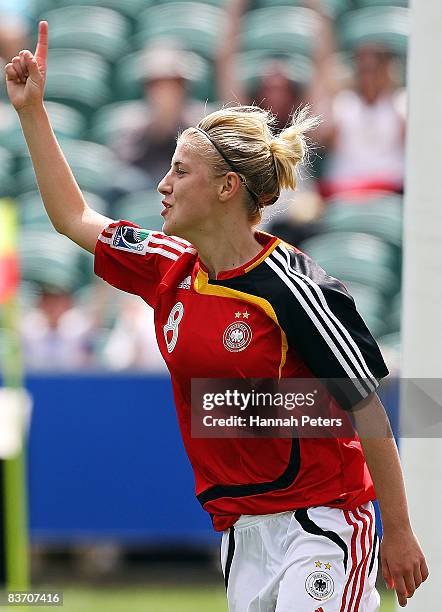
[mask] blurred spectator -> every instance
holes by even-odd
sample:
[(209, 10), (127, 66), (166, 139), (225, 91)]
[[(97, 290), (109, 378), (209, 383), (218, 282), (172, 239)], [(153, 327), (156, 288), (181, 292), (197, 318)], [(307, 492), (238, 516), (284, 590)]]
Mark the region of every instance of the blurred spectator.
[(153, 309), (149, 308), (137, 297), (130, 295), (121, 295), (117, 320), (103, 349), (103, 359), (105, 365), (114, 370), (138, 369), (153, 373), (166, 372), (166, 366), (157, 345), (155, 334), (154, 317)]
[(29, 37), (29, 30), (27, 22), (17, 15), (10, 15), (2, 12), (0, 7), (0, 63), (3, 65), (11, 61), (11, 60), (21, 49), (28, 49), (30, 44)]
[(155, 185), (160, 181), (170, 168), (170, 162), (175, 149), (177, 133), (198, 122), (205, 112), (201, 103), (189, 99), (187, 88), (186, 71), (187, 51), (163, 45), (146, 49), (143, 68), (144, 88), (144, 97), (146, 105), (146, 112), (127, 133), (119, 137), (113, 144), (113, 148), (120, 159), (147, 172)]
[[(255, 0), (230, 0), (227, 6), (226, 30), (223, 34), (222, 42), (218, 50), (216, 61), (218, 93), (223, 103), (255, 104), (275, 114), (275, 131), (282, 130), (291, 120), (293, 113), (308, 102), (309, 98), (308, 88), (299, 80), (294, 80), (286, 59), (272, 57), (270, 53), (268, 58), (259, 68), (260, 79), (253, 89), (235, 76), (238, 72), (238, 54), (240, 43), (242, 20), (247, 11), (255, 7)], [(304, 220), (293, 220), (294, 210), (302, 216), (301, 210), (304, 205), (299, 194), (295, 194), (290, 190), (283, 190), (278, 200), (274, 205), (264, 208), (260, 228), (287, 240), (293, 244), (297, 244), (297, 239), (303, 232)], [(306, 200), (317, 201), (315, 181), (307, 170), (298, 184), (298, 190), (306, 193)], [(307, 221), (304, 229), (310, 236), (317, 232), (316, 222)]]
[(56, 287), (42, 286), (36, 306), (24, 312), (22, 322), (23, 350), (26, 367), (30, 369), (61, 371), (83, 368), (90, 366), (93, 362), (92, 350), (93, 346), (92, 337), (94, 333), (92, 320), (84, 310), (74, 305), (73, 296), (69, 291)]
[[(0, 71), (3, 73), (4, 66), (22, 49), (28, 48), (30, 44), (29, 39), (29, 29), (25, 20), (20, 16), (7, 13), (0, 0)], [(0, 83), (0, 130), (5, 128), (6, 125), (16, 121), (15, 112), (9, 102), (3, 101), (2, 98), (7, 98), (4, 77)]]
[(0, 0), (0, 14), (3, 21), (4, 15), (21, 16), (24, 18), (29, 18), (30, 11), (32, 8), (32, 0)]
[(404, 95), (395, 82), (395, 60), (393, 54), (386, 48), (374, 42), (361, 44), (354, 52), (354, 81), (351, 87), (336, 93), (332, 78), (334, 74), (335, 42), (333, 23), (320, 9), (320, 1), (310, 0), (308, 5), (317, 7), (321, 16), (321, 30), (316, 38), (318, 42), (315, 51), (315, 73), (312, 95), (314, 110), (323, 116), (323, 123), (317, 134), (322, 144), (327, 147), (327, 158), (322, 186), (324, 195), (356, 189), (361, 190), (383, 190), (402, 191), (404, 171), (405, 121), (405, 102)]
[(242, 19), (246, 11), (253, 8), (253, 0), (230, 0), (226, 8), (227, 16), (225, 21), (226, 27), (217, 56), (217, 72), (218, 94), (222, 102), (228, 103), (249, 104), (254, 103), (272, 112), (276, 117), (276, 127), (279, 131), (286, 126), (295, 110), (305, 103), (307, 94), (301, 82), (294, 81), (290, 76), (286, 62), (282, 59), (270, 58), (262, 67), (262, 75), (257, 87), (252, 91), (247, 89), (243, 82), (235, 78), (237, 70), (236, 62), (239, 49)]
[(264, 108), (271, 111), (276, 117), (276, 122), (275, 126), (278, 131), (283, 129), (287, 126), (294, 111), (305, 104), (305, 90), (301, 83), (291, 80), (286, 63), (281, 60), (270, 60), (263, 68), (262, 78), (256, 91), (251, 93), (251, 98)]

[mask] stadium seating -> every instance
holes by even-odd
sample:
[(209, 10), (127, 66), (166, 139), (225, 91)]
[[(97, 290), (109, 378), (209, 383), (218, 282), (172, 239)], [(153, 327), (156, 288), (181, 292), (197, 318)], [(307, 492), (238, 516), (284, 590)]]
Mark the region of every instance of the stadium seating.
[(392, 332), (381, 336), (378, 339), (379, 345), (385, 349), (393, 349), (396, 353), (400, 353), (401, 341), (401, 337), (399, 332)]
[(409, 0), (354, 0), (355, 5), (358, 7), (381, 6), (392, 6), (409, 7)]
[(237, 70), (238, 78), (245, 83), (247, 88), (251, 90), (256, 87), (262, 78), (266, 74), (269, 65), (273, 59), (283, 59), (292, 80), (304, 84), (308, 83), (312, 74), (312, 64), (308, 57), (299, 54), (279, 53), (272, 53), (265, 50), (253, 50), (238, 54), (237, 61)]
[(72, 49), (54, 49), (49, 51), (48, 62), (50, 67), (47, 77), (45, 93), (46, 99), (65, 103), (80, 111), (87, 117), (100, 106), (110, 102), (112, 94), (109, 86), (110, 70), (108, 63), (101, 57), (94, 53)]
[(142, 49), (146, 44), (150, 44), (159, 39), (174, 39), (179, 41), (184, 48), (198, 53), (211, 60), (215, 56), (219, 35), (223, 28), (224, 11), (219, 7), (197, 2), (167, 2), (167, 3), (149, 7), (140, 14), (137, 23), (136, 33), (132, 42), (135, 49)]
[(410, 25), (409, 20), (409, 13), (407, 8), (391, 6), (386, 7), (378, 6), (369, 6), (345, 14), (340, 21), (340, 35), (341, 45), (347, 49), (352, 49), (365, 42), (375, 42), (383, 44), (394, 52), (405, 56)]
[(351, 281), (364, 284), (376, 290), (388, 298), (397, 293), (400, 287), (400, 277), (397, 272), (397, 258), (395, 249), (377, 237), (362, 233), (344, 232), (334, 232), (313, 237), (301, 243), (300, 249), (317, 261), (330, 275), (339, 278), (344, 282)]
[(75, 6), (68, 6), (45, 12), (44, 16), (50, 24), (51, 49), (64, 48), (75, 48), (96, 53), (109, 61), (115, 60), (127, 51), (127, 40), (131, 30), (130, 24), (123, 15), (118, 12), (108, 8), (87, 6), (89, 7)]
[(12, 187), (12, 175), (14, 160), (13, 156), (10, 151), (0, 146), (0, 197), (7, 196), (11, 195)]
[[(82, 114), (70, 106), (55, 102), (47, 101), (45, 105), (54, 130), (57, 136), (61, 137), (76, 138), (81, 138), (86, 130), (86, 121)], [(0, 145), (7, 149), (15, 156), (28, 156), (28, 150), (23, 135), (18, 117), (13, 108), (9, 107), (10, 112), (0, 126)]]
[(0, 138), (0, 146), (9, 151), (11, 155), (17, 155), (27, 151), (18, 116), (12, 106), (5, 106), (1, 108)]
[[(213, 5), (222, 8), (226, 6), (229, 0), (203, 0), (203, 3), (207, 5)], [(155, 0), (154, 4), (158, 5), (162, 4), (166, 4), (170, 3), (171, 0)], [(182, 1), (187, 2), (190, 0), (172, 0), (175, 2), (180, 2)]]
[(310, 56), (318, 18), (314, 11), (301, 7), (283, 7), (277, 6), (250, 11), (245, 17), (242, 35), (242, 46), (244, 50), (265, 49), (269, 51), (280, 51), (292, 53), (299, 53)]
[(391, 332), (396, 332), (400, 330), (401, 326), (402, 297), (400, 290), (392, 299), (390, 305), (388, 316), (388, 327)]
[[(115, 74), (115, 85), (114, 96), (122, 100), (140, 98), (143, 94), (143, 77), (145, 73), (143, 68), (144, 52), (143, 50), (125, 56), (117, 63)], [(191, 94), (196, 98), (202, 100), (208, 99), (212, 100), (214, 95), (214, 87), (212, 71), (209, 62), (201, 56), (191, 52), (187, 52), (185, 68), (185, 76), (189, 81)]]
[(361, 315), (369, 328), (372, 334), (377, 337), (389, 331), (389, 327), (386, 321), (388, 309), (388, 303), (383, 294), (374, 288), (359, 282), (352, 281), (344, 283), (355, 302), (358, 311)]
[(110, 104), (98, 109), (91, 120), (91, 127), (90, 136), (92, 140), (101, 144), (109, 145), (117, 136), (134, 125), (134, 121), (145, 116), (147, 111), (145, 102), (140, 100), (124, 100), (126, 101), (113, 102)]
[(87, 123), (83, 115), (70, 106), (48, 100), (45, 104), (51, 123), (56, 134), (67, 138), (78, 139), (82, 138), (85, 133), (87, 127)]
[(339, 200), (329, 201), (323, 218), (324, 226), (327, 231), (338, 231), (363, 232), (376, 236), (401, 249), (402, 239), (402, 200), (400, 196), (393, 194), (385, 194), (378, 197), (371, 197), (368, 201), (351, 204), (348, 200)]
[(120, 199), (115, 203), (114, 210), (116, 214), (119, 218), (129, 220), (147, 229), (160, 231), (163, 225), (163, 221), (161, 214), (163, 207), (161, 203), (162, 196), (155, 190), (145, 190), (129, 194)]
[(154, 4), (156, 0), (75, 0), (75, 3), (70, 0), (57, 0), (57, 6), (72, 6), (73, 4), (77, 6), (85, 6), (92, 7), (97, 6), (112, 9), (119, 12), (128, 18), (134, 23), (141, 11), (147, 7)]
[[(117, 178), (122, 166), (117, 160), (111, 150), (104, 146), (93, 142), (77, 140), (62, 140), (61, 145), (65, 155), (81, 188), (100, 195), (112, 187), (114, 178)], [(22, 169), (17, 172), (14, 179), (18, 182), (19, 193), (36, 190), (35, 175), (30, 160), (24, 160)]]
[(82, 280), (80, 260), (83, 256), (81, 250), (67, 238), (56, 233), (38, 230), (26, 230), (22, 228), (18, 248), (22, 279), (29, 281), (47, 284), (70, 290), (81, 284)]
[[(16, 198), (19, 223), (25, 228), (35, 230), (43, 231), (47, 230), (53, 233), (53, 228), (44, 207), (39, 191), (34, 191), (23, 193)], [(107, 210), (107, 203), (100, 197), (96, 194), (84, 191), (83, 194), (85, 199), (91, 208), (102, 214), (106, 214)]]
[[(328, 10), (329, 14), (335, 18), (350, 8), (351, 0), (322, 0), (323, 7)], [(305, 6), (305, 0), (256, 0), (253, 5), (255, 8), (263, 8), (279, 6)]]
[(60, 5), (57, 0), (28, 0), (28, 8), (30, 17), (36, 22), (39, 18), (44, 20), (48, 10), (49, 11), (55, 9)]
[(399, 332), (389, 332), (377, 338), (378, 344), (384, 359), (389, 369), (390, 376), (387, 380), (387, 389), (389, 382), (393, 377), (395, 378), (400, 376), (401, 362), (401, 336)]

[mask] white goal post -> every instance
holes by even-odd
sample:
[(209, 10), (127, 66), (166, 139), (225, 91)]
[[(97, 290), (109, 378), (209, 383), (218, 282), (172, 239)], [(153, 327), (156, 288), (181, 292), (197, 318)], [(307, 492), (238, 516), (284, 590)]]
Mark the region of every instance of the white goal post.
[[(442, 4), (441, 0), (411, 0), (411, 32), (408, 63), (408, 112), (406, 195), (405, 201), (403, 310), (402, 317), (402, 377), (406, 379), (433, 378), (442, 386)], [(433, 609), (440, 604), (442, 595), (442, 531), (440, 527), (442, 503), (442, 439), (403, 437), (401, 441), (401, 454), (413, 527), (422, 545), (430, 571), (430, 577), (408, 602), (407, 611), (416, 612)], [(401, 402), (401, 414), (419, 411), (420, 407), (406, 393)]]

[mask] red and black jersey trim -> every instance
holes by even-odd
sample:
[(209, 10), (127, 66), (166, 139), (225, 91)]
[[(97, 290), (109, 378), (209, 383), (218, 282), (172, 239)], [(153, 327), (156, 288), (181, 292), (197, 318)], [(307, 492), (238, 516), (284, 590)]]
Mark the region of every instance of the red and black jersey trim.
[(315, 262), (303, 253), (280, 243), (260, 265), (244, 274), (230, 279), (208, 281), (210, 283), (238, 290), (265, 299), (272, 305), (280, 326), (286, 334), (289, 348), (293, 349), (315, 377), (324, 381), (329, 391), (343, 408), (350, 408), (365, 398), (378, 387), (378, 380), (387, 375), (388, 371), (376, 342), (358, 312), (353, 299), (341, 282), (330, 276)]
[(327, 275), (323, 269), (306, 255), (281, 244), (273, 252), (264, 262), (273, 271), (285, 288), (284, 300), (280, 297), (275, 311), (286, 333), (289, 346), (293, 346), (310, 370), (317, 378), (325, 381), (329, 390), (343, 408), (350, 408), (366, 397), (377, 388), (379, 379), (387, 375), (388, 371), (378, 346), (358, 312), (354, 301), (342, 283), (336, 279)]
[[(343, 408), (350, 408), (369, 395), (378, 386), (378, 379), (388, 375), (388, 370), (376, 343), (356, 309), (354, 301), (341, 282), (327, 275), (323, 269), (306, 255), (281, 243), (259, 265), (245, 273), (228, 279), (209, 279), (208, 284), (229, 288), (264, 299), (271, 304), (276, 314), (279, 325), (286, 335), (289, 347), (294, 350), (313, 375), (326, 383), (329, 391)], [(205, 490), (197, 496), (202, 506), (211, 501), (225, 497), (236, 498), (262, 494), (287, 488), (293, 484), (300, 469), (300, 447), (298, 438), (293, 438), (289, 462), (283, 474), (273, 481), (261, 483), (222, 485), (216, 485)]]
[(291, 450), (288, 464), (285, 470), (277, 479), (267, 482), (246, 484), (230, 485), (216, 485), (207, 489), (196, 497), (203, 507), (207, 503), (216, 499), (228, 497), (232, 498), (245, 497), (267, 493), (287, 488), (293, 484), (299, 472), (300, 464), (300, 444), (298, 438), (292, 438)]

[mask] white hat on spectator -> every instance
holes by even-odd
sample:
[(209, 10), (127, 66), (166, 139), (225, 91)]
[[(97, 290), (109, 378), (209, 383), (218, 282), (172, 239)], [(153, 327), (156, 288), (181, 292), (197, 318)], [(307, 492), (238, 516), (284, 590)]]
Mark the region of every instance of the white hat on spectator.
[(171, 42), (168, 46), (164, 40), (162, 43), (146, 48), (141, 60), (141, 76), (146, 81), (150, 81), (162, 79), (179, 79), (186, 80), (191, 79), (195, 62), (195, 54), (185, 50), (176, 48)]

